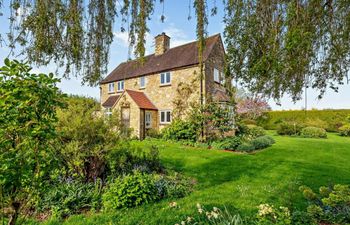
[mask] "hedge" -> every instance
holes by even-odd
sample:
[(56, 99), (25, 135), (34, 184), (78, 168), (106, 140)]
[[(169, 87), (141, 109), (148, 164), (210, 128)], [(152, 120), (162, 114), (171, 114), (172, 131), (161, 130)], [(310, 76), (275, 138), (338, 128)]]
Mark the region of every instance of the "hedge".
[(350, 109), (329, 109), (325, 110), (308, 110), (306, 114), (304, 110), (274, 111), (268, 112), (266, 118), (262, 120), (258, 121), (258, 125), (263, 127), (266, 129), (277, 129), (278, 125), (284, 121), (289, 122), (295, 122), (304, 124), (307, 126), (311, 126), (316, 127), (323, 128), (330, 132), (337, 132), (339, 127), (346, 124), (346, 119), (350, 114)]

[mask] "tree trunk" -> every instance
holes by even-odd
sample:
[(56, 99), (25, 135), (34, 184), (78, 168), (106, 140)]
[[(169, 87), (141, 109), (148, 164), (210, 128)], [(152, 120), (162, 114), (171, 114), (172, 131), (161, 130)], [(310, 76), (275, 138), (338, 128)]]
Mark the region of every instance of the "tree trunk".
[(19, 214), (20, 205), (21, 204), (17, 202), (13, 202), (12, 205), (12, 209), (14, 210), (8, 222), (8, 225), (15, 225)]

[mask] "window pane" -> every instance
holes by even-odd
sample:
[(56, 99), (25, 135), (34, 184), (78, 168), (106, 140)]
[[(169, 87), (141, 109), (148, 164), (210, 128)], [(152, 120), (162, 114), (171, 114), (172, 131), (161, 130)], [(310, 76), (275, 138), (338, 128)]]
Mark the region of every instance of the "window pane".
[(121, 90), (124, 90), (124, 82), (123, 80), (121, 84), (122, 86)]
[(168, 73), (170, 72), (166, 73), (166, 83), (170, 83), (170, 78), (171, 80), (170, 75), (170, 73)]
[(171, 112), (169, 111), (167, 111), (167, 117), (166, 121), (169, 122), (171, 121)]
[(161, 112), (161, 122), (165, 122), (165, 112)]
[(164, 75), (166, 74), (162, 73), (161, 76), (161, 84), (164, 84), (165, 82)]
[(141, 77), (140, 80), (140, 87), (145, 87), (145, 77)]

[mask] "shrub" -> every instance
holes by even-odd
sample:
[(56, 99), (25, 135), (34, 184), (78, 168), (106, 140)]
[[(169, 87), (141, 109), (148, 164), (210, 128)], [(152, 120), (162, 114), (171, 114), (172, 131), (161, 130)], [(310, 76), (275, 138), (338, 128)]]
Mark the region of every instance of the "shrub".
[(248, 128), (245, 134), (246, 137), (250, 140), (254, 139), (258, 137), (266, 135), (266, 131), (261, 127), (260, 126), (248, 125)]
[(288, 135), (292, 136), (295, 135), (299, 135), (303, 127), (303, 125), (299, 123), (295, 122), (283, 122), (278, 125), (277, 132), (280, 135)]
[(259, 224), (279, 224), (284, 225), (291, 224), (291, 217), (289, 209), (285, 207), (280, 207), (276, 208), (273, 206), (268, 205), (270, 204), (262, 204), (258, 206), (259, 211), (257, 215), (258, 223)]
[(94, 183), (84, 183), (79, 181), (63, 180), (55, 185), (51, 185), (47, 187), (47, 191), (41, 196), (41, 200), (39, 201), (38, 210), (42, 212), (51, 211), (54, 217), (64, 217), (81, 212), (82, 210), (99, 209), (101, 208), (101, 203), (102, 183), (99, 179)]
[(197, 139), (198, 129), (199, 129), (195, 124), (188, 121), (176, 120), (175, 120), (168, 126), (162, 130), (162, 135), (164, 139), (169, 140), (175, 140), (177, 141), (182, 140), (186, 140), (195, 142)]
[(326, 130), (328, 126), (329, 126), (327, 122), (318, 118), (311, 118), (313, 119), (308, 118), (305, 122), (305, 125), (309, 127), (315, 127), (322, 128)]
[(151, 202), (155, 201), (158, 197), (157, 191), (154, 180), (152, 176), (148, 174), (144, 174), (140, 172), (136, 172), (133, 174), (124, 176), (116, 179), (110, 183), (108, 188), (102, 197), (103, 207), (107, 210), (116, 209), (126, 207), (133, 207), (138, 206), (142, 204)]
[(244, 143), (240, 145), (237, 147), (238, 152), (239, 151), (250, 152), (255, 150), (255, 148), (252, 144), (248, 143)]
[(158, 192), (159, 199), (160, 198), (181, 198), (186, 196), (193, 191), (194, 181), (179, 174), (180, 173), (175, 173), (174, 175), (168, 176), (164, 175), (160, 175), (155, 177), (155, 185)]
[(251, 143), (254, 147), (256, 149), (263, 149), (269, 147), (276, 142), (269, 136), (262, 136), (260, 137), (259, 137), (251, 141)]
[(327, 135), (326, 130), (322, 129), (324, 128), (310, 127), (306, 127), (301, 130), (301, 136), (307, 138), (327, 138)]
[(338, 184), (330, 187), (321, 187), (318, 194), (314, 193), (310, 188), (303, 186), (299, 188), (303, 193), (304, 197), (308, 200), (309, 205), (307, 208), (307, 213), (312, 219), (316, 224), (321, 222), (325, 223), (338, 224), (346, 224), (350, 223), (350, 186)]
[(151, 146), (149, 149), (145, 148), (141, 148), (131, 145), (128, 143), (124, 143), (114, 147), (110, 152), (108, 152), (106, 157), (107, 161), (107, 165), (111, 175), (115, 177), (119, 175), (124, 174), (132, 173), (133, 170), (138, 170), (142, 172), (150, 173), (155, 172), (160, 172), (163, 170), (163, 166), (161, 164), (159, 157), (159, 152), (157, 146)]
[(339, 133), (341, 136), (345, 136), (350, 137), (350, 124), (348, 124), (341, 126), (339, 129)]
[(160, 138), (161, 136), (161, 135), (156, 129), (150, 128), (152, 129), (147, 129), (146, 132), (146, 137), (153, 138)]
[(229, 137), (217, 142), (215, 142), (211, 145), (215, 148), (223, 150), (236, 150), (239, 145), (241, 145), (242, 141), (240, 137), (236, 136), (234, 137)]

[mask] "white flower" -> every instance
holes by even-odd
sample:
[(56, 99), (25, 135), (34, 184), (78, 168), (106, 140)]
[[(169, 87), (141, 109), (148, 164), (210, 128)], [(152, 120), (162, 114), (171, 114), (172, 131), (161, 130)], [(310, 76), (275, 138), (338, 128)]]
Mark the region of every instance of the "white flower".
[(213, 211), (216, 212), (220, 211), (219, 210), (217, 207), (213, 207)]
[(211, 212), (211, 214), (216, 220), (218, 218), (219, 214), (214, 212)]
[(201, 206), (198, 202), (196, 205), (199, 210), (201, 207)]
[(191, 222), (192, 220), (192, 218), (191, 217), (187, 217), (187, 222)]
[(198, 208), (198, 211), (201, 215), (203, 213), (203, 209), (202, 208)]
[(177, 203), (175, 202), (170, 202), (169, 205), (172, 209), (173, 208), (177, 206)]
[(181, 225), (185, 225), (186, 224), (185, 221), (181, 221)]

